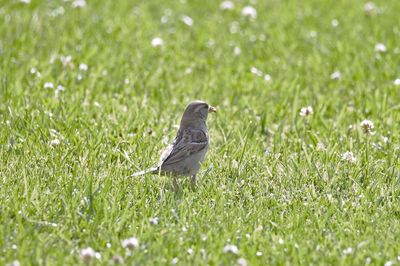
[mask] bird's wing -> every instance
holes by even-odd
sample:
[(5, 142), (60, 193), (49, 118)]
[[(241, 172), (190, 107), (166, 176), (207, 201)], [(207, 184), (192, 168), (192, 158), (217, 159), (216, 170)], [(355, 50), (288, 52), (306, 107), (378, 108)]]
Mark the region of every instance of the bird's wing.
[[(164, 152), (165, 158), (162, 162), (163, 167), (164, 166), (176, 163), (191, 155), (200, 151), (207, 147), (208, 143), (208, 136), (206, 132), (202, 130), (192, 129), (185, 129), (183, 130), (179, 130), (176, 138), (172, 145), (168, 147), (166, 151)], [(166, 156), (166, 152), (168, 152), (170, 153)]]

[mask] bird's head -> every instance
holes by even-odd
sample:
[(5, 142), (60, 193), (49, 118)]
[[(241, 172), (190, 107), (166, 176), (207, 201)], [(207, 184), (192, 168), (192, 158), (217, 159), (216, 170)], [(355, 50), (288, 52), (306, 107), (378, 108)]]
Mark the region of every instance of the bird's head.
[(187, 106), (182, 117), (181, 124), (182, 125), (191, 125), (196, 122), (205, 122), (207, 118), (209, 113), (216, 112), (217, 110), (216, 108), (211, 106), (205, 102), (203, 101), (191, 101)]

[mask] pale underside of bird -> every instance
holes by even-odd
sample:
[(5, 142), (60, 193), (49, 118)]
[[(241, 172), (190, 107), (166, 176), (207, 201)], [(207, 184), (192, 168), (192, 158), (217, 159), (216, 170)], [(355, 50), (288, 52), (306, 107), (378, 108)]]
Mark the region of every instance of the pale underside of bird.
[(163, 152), (157, 166), (131, 175), (133, 177), (148, 174), (154, 174), (169, 175), (174, 177), (174, 187), (176, 184), (176, 176), (190, 176), (194, 184), (196, 181), (196, 176), (199, 170), (207, 152), (209, 143), (209, 139), (206, 121), (209, 113), (216, 112), (216, 108), (213, 107), (202, 101), (193, 101), (187, 105), (181, 120), (178, 132), (172, 144), (167, 147)]

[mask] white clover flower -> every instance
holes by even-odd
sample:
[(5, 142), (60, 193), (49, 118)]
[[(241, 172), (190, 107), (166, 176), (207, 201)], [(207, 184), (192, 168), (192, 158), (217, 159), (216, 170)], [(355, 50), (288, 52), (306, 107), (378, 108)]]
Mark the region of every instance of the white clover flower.
[(310, 106), (306, 106), (308, 107), (302, 107), (299, 114), (301, 115), (299, 116), (304, 116), (304, 117), (312, 115), (314, 112), (313, 113), (313, 108)]
[(320, 142), (318, 142), (317, 145), (316, 149), (319, 151), (326, 151), (326, 147), (324, 143)]
[(245, 6), (242, 10), (242, 16), (252, 19), (256, 19), (257, 15), (257, 12), (255, 8), (251, 6)]
[(187, 252), (189, 255), (193, 255), (194, 254), (194, 250), (191, 248), (190, 247), (187, 251)]
[(51, 140), (50, 142), (50, 146), (54, 147), (60, 145), (61, 144), (60, 140), (56, 138), (56, 139)]
[(84, 0), (76, 0), (72, 2), (72, 7), (75, 8), (82, 8), (86, 6), (86, 1)]
[(178, 263), (179, 261), (180, 260), (176, 257), (171, 260), (171, 265), (174, 265)]
[(72, 61), (72, 56), (69, 55), (65, 56), (61, 55), (63, 56), (60, 56), (60, 60), (63, 66), (63, 67), (67, 67), (72, 68), (74, 67), (74, 65)]
[(155, 225), (157, 225), (159, 222), (159, 218), (157, 217), (152, 217), (154, 218), (150, 218), (150, 224)]
[(47, 82), (44, 84), (44, 88), (47, 89), (53, 89), (54, 88), (54, 84), (51, 82)]
[(256, 75), (261, 77), (263, 74), (263, 72), (255, 67), (251, 67), (250, 71), (252, 71), (250, 72)]
[(331, 22), (332, 27), (336, 28), (337, 27), (339, 26), (339, 21), (337, 19), (333, 19)]
[(256, 254), (257, 258), (258, 257), (262, 256), (262, 252), (261, 251), (257, 251)]
[(191, 67), (189, 67), (185, 69), (185, 74), (188, 75), (192, 73), (193, 71)]
[(356, 163), (357, 160), (353, 153), (350, 151), (346, 151), (346, 152), (342, 154), (341, 158), (343, 158), (341, 159), (350, 163)]
[(385, 266), (390, 266), (395, 265), (395, 261), (389, 260), (391, 261), (387, 261), (384, 265)]
[(37, 71), (38, 70), (34, 67), (33, 66), (30, 70), (30, 71), (31, 74), (35, 74)]
[(271, 81), (271, 76), (269, 74), (265, 74), (267, 75), (264, 75), (264, 80), (268, 82), (269, 81)]
[(237, 261), (237, 264), (240, 266), (247, 266), (248, 264), (246, 260), (247, 259), (241, 258), (240, 257)]
[(233, 54), (237, 56), (241, 54), (241, 50), (240, 47), (236, 46), (235, 46), (233, 52), (235, 53)]
[(89, 264), (93, 257), (94, 258), (96, 256), (96, 252), (90, 247), (88, 247), (81, 250), (80, 257), (83, 262), (87, 264)]
[(162, 40), (160, 37), (155, 37), (157, 38), (153, 38), (151, 42), (151, 45), (156, 48), (158, 47), (162, 47), (164, 44), (163, 38)]
[(133, 237), (126, 239), (122, 241), (122, 245), (123, 247), (128, 249), (131, 250), (135, 249), (139, 247), (139, 242), (137, 238)]
[(345, 255), (349, 255), (353, 253), (353, 249), (350, 247), (349, 247), (345, 249), (344, 248), (343, 253)]
[(239, 251), (237, 246), (229, 244), (227, 245), (223, 248), (223, 252), (225, 253), (229, 253), (238, 254)]
[(364, 12), (368, 15), (372, 15), (376, 10), (376, 5), (372, 2), (367, 2), (364, 6)]
[(369, 134), (373, 135), (374, 134), (373, 129), (374, 129), (374, 125), (373, 122), (367, 119), (366, 119), (362, 121), (361, 120), (360, 126), (365, 134)]
[(18, 260), (14, 260), (13, 262), (6, 264), (6, 266), (20, 266), (20, 262)]
[(83, 63), (82, 62), (79, 66), (79, 70), (82, 71), (87, 71), (88, 69), (88, 65)]
[(193, 24), (193, 19), (191, 17), (184, 15), (181, 17), (181, 21), (188, 26), (192, 26)]
[(398, 78), (394, 80), (393, 84), (397, 86), (400, 86), (400, 78)]
[(313, 30), (314, 31), (310, 31), (309, 34), (309, 36), (312, 38), (316, 38), (318, 34), (317, 32)]
[(234, 8), (234, 3), (230, 1), (223, 1), (220, 5), (220, 9), (223, 10), (233, 10)]
[(30, 70), (30, 72), (32, 75), (36, 75), (36, 77), (40, 78), (41, 77), (41, 73), (34, 67), (33, 66)]
[(330, 78), (333, 80), (340, 80), (341, 78), (341, 72), (337, 71), (336, 71), (334, 72), (330, 75)]
[(386, 46), (382, 43), (379, 43), (375, 45), (375, 51), (381, 53), (385, 53), (387, 50)]

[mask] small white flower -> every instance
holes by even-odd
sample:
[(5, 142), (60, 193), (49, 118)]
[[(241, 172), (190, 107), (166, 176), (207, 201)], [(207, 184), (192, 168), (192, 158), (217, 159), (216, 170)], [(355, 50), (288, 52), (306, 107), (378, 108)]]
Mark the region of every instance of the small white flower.
[(333, 19), (331, 22), (332, 27), (336, 28), (337, 27), (339, 26), (339, 21), (337, 19)]
[(375, 51), (381, 53), (385, 53), (387, 50), (386, 46), (382, 43), (379, 43), (375, 45)]
[(363, 119), (365, 120), (361, 121), (360, 126), (365, 134), (369, 134), (373, 135), (374, 134), (373, 129), (374, 129), (374, 125), (372, 121), (371, 120)]
[(389, 260), (391, 261), (387, 261), (384, 265), (385, 266), (391, 266), (395, 264), (395, 261)]
[(341, 158), (343, 158), (341, 159), (350, 163), (356, 163), (357, 160), (353, 153), (350, 151), (346, 151), (346, 152), (342, 154)]
[(90, 247), (89, 247), (82, 249), (80, 255), (81, 260), (85, 263), (88, 264), (90, 263), (91, 259), (95, 257), (96, 256), (96, 252)]
[(84, 0), (75, 0), (74, 2), (73, 0), (72, 7), (75, 8), (82, 8), (86, 6), (86, 1)]
[(368, 15), (372, 15), (375, 11), (376, 9), (376, 5), (372, 2), (367, 2), (364, 6), (364, 12)]
[(263, 74), (263, 72), (255, 67), (251, 67), (250, 71), (252, 71), (250, 72), (256, 75), (261, 77)]
[(20, 262), (18, 260), (14, 260), (13, 262), (7, 264), (6, 266), (20, 266)]
[(112, 246), (112, 244), (111, 243), (107, 243), (106, 246), (107, 248), (111, 248)]
[(65, 87), (61, 85), (58, 85), (56, 89), (58, 91), (64, 91), (65, 89)]
[(88, 69), (88, 65), (87, 65), (83, 63), (82, 62), (79, 66), (79, 70), (82, 71), (87, 71)]
[(193, 24), (193, 19), (191, 17), (184, 15), (181, 17), (181, 21), (188, 26), (192, 26)]
[(319, 151), (326, 151), (326, 146), (323, 144), (325, 143), (319, 142), (318, 141), (316, 149)]
[(185, 74), (189, 75), (189, 73), (190, 75), (193, 71), (191, 67), (189, 67), (185, 69)]
[(233, 10), (234, 8), (234, 3), (230, 1), (223, 1), (220, 5), (220, 9), (223, 10)]
[(37, 69), (33, 67), (30, 69), (30, 73), (33, 74), (35, 74), (37, 71)]
[(330, 75), (330, 78), (333, 80), (340, 80), (341, 78), (341, 72), (337, 71), (336, 71), (334, 72)]
[(20, 0), (20, 2), (26, 4), (30, 4), (31, 2), (31, 0)]
[(154, 218), (150, 218), (150, 224), (155, 225), (157, 225), (159, 222), (159, 218), (157, 217), (152, 217)]
[(229, 253), (238, 254), (239, 251), (237, 246), (229, 244), (227, 245), (223, 248), (223, 252), (225, 253)]
[(187, 252), (189, 255), (193, 255), (194, 254), (194, 250), (191, 248), (190, 247), (187, 251)]
[(271, 76), (269, 74), (265, 74), (267, 75), (264, 75), (264, 80), (268, 82), (269, 81), (271, 81)]
[(240, 258), (237, 260), (237, 264), (240, 266), (247, 266), (248, 265), (246, 259), (242, 258)]
[(176, 257), (172, 259), (171, 264), (172, 265), (174, 265), (178, 263), (179, 261), (180, 260)]
[(251, 6), (245, 6), (242, 10), (242, 16), (247, 17), (251, 19), (256, 19), (257, 15), (257, 12), (255, 8)]
[(301, 108), (300, 113), (299, 112), (300, 116), (305, 116), (303, 117), (309, 116), (313, 114), (313, 108), (310, 106), (305, 107)]
[(241, 54), (241, 50), (240, 47), (236, 46), (235, 45), (234, 50), (233, 52), (235, 53), (233, 54), (237, 56)]
[(163, 39), (162, 39), (158, 37), (154, 38), (153, 38), (151, 42), (151, 45), (156, 48), (158, 47), (162, 47), (164, 44), (164, 43)]
[(133, 237), (126, 239), (122, 241), (122, 245), (123, 247), (128, 249), (131, 250), (135, 249), (139, 247), (139, 242), (137, 238)]
[(54, 88), (54, 84), (51, 82), (47, 82), (44, 84), (44, 88), (47, 89), (53, 89)]
[(345, 255), (348, 255), (353, 253), (353, 249), (351, 247), (347, 247), (349, 248), (343, 250), (343, 254)]
[(398, 78), (394, 80), (393, 84), (397, 86), (400, 86), (400, 78)]
[(284, 240), (281, 238), (279, 238), (278, 241), (279, 244), (283, 245), (284, 244)]
[(60, 60), (63, 66), (64, 67), (68, 67), (73, 68), (74, 66), (72, 60), (72, 56), (68, 55), (66, 56), (60, 56)]
[(262, 252), (261, 251), (257, 251), (256, 254), (257, 258), (258, 257), (262, 256)]
[(60, 145), (60, 143), (61, 143), (59, 139), (56, 138), (56, 139), (51, 140), (50, 142), (50, 146), (54, 147)]

